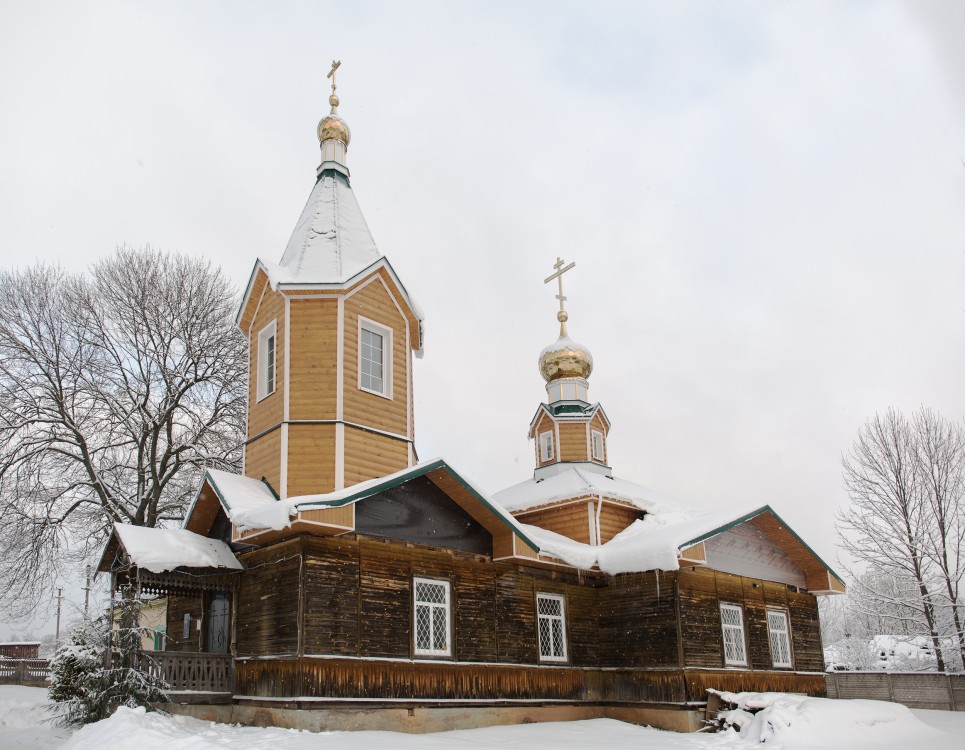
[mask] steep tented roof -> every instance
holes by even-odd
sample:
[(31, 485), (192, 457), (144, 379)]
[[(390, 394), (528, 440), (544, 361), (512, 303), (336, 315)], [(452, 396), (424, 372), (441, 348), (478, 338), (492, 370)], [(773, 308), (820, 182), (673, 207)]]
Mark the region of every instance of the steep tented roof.
[(279, 264), (264, 263), (275, 286), (279, 284), (294, 284), (343, 283), (382, 258), (346, 177), (334, 170), (325, 170), (317, 180)]
[[(181, 567), (243, 569), (242, 565), (224, 542), (204, 537), (184, 529), (170, 529), (152, 528), (116, 523), (113, 530), (113, 536), (134, 565), (155, 573), (160, 573)], [(107, 570), (111, 565), (107, 555), (115, 546), (109, 542), (98, 570)]]
[(598, 495), (627, 502), (642, 510), (652, 513), (674, 514), (681, 519), (693, 515), (693, 511), (683, 502), (637, 484), (582, 468), (574, 466), (552, 476), (528, 479), (494, 494), (493, 499), (508, 511), (516, 513), (563, 500), (590, 495)]

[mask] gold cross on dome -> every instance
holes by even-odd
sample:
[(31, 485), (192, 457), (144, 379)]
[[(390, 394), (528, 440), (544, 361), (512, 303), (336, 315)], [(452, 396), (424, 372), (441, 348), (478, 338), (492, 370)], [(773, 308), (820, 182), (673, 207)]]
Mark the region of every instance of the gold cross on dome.
[(336, 88), (336, 76), (335, 76), (337, 69), (341, 66), (341, 61), (333, 60), (331, 69), (326, 77), (332, 79), (332, 91), (334, 95)]
[(560, 302), (560, 311), (564, 312), (564, 303), (567, 299), (563, 294), (562, 275), (576, 266), (575, 261), (564, 266), (565, 261), (558, 257), (556, 262), (553, 267), (556, 271), (544, 280), (544, 284), (548, 283), (554, 279), (558, 279), (558, 293), (556, 297)]

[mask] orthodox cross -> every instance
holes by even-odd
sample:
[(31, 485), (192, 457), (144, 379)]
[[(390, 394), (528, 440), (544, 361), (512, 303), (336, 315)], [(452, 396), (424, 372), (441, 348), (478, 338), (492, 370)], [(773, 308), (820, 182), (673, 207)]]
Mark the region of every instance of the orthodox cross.
[(326, 77), (332, 79), (332, 91), (334, 95), (336, 88), (336, 70), (341, 66), (341, 61), (333, 60), (331, 69)]
[(564, 307), (564, 303), (567, 299), (563, 294), (562, 275), (573, 268), (575, 265), (575, 261), (564, 266), (564, 261), (558, 257), (556, 262), (553, 267), (557, 271), (544, 280), (544, 284), (548, 283), (554, 279), (558, 279), (558, 293), (556, 297), (560, 302), (560, 313), (565, 312)]

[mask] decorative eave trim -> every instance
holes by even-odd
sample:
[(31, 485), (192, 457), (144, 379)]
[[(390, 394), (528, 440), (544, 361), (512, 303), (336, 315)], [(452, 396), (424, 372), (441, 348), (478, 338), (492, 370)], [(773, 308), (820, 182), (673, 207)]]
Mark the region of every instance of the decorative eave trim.
[(770, 513), (791, 535), (796, 540), (832, 575), (843, 585), (843, 579), (781, 518), (768, 504), (707, 532), (701, 534), (678, 546), (678, 551), (722, 533), (765, 513)]
[(539, 553), (540, 549), (515, 523), (511, 516), (507, 517), (441, 458), (426, 464), (417, 466), (386, 481), (371, 485), (360, 491), (337, 500), (300, 503), (296, 506), (298, 510), (311, 507), (340, 507), (357, 502), (371, 496), (398, 486), (439, 469), (445, 470), (477, 500), (535, 552)]

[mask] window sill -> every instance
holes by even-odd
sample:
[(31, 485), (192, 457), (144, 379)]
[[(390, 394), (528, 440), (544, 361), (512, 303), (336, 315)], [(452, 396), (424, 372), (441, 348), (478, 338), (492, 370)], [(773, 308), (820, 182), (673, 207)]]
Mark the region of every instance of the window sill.
[(369, 394), (377, 396), (390, 401), (394, 399), (391, 392), (387, 394), (385, 393), (373, 390), (360, 385), (358, 387), (359, 390)]

